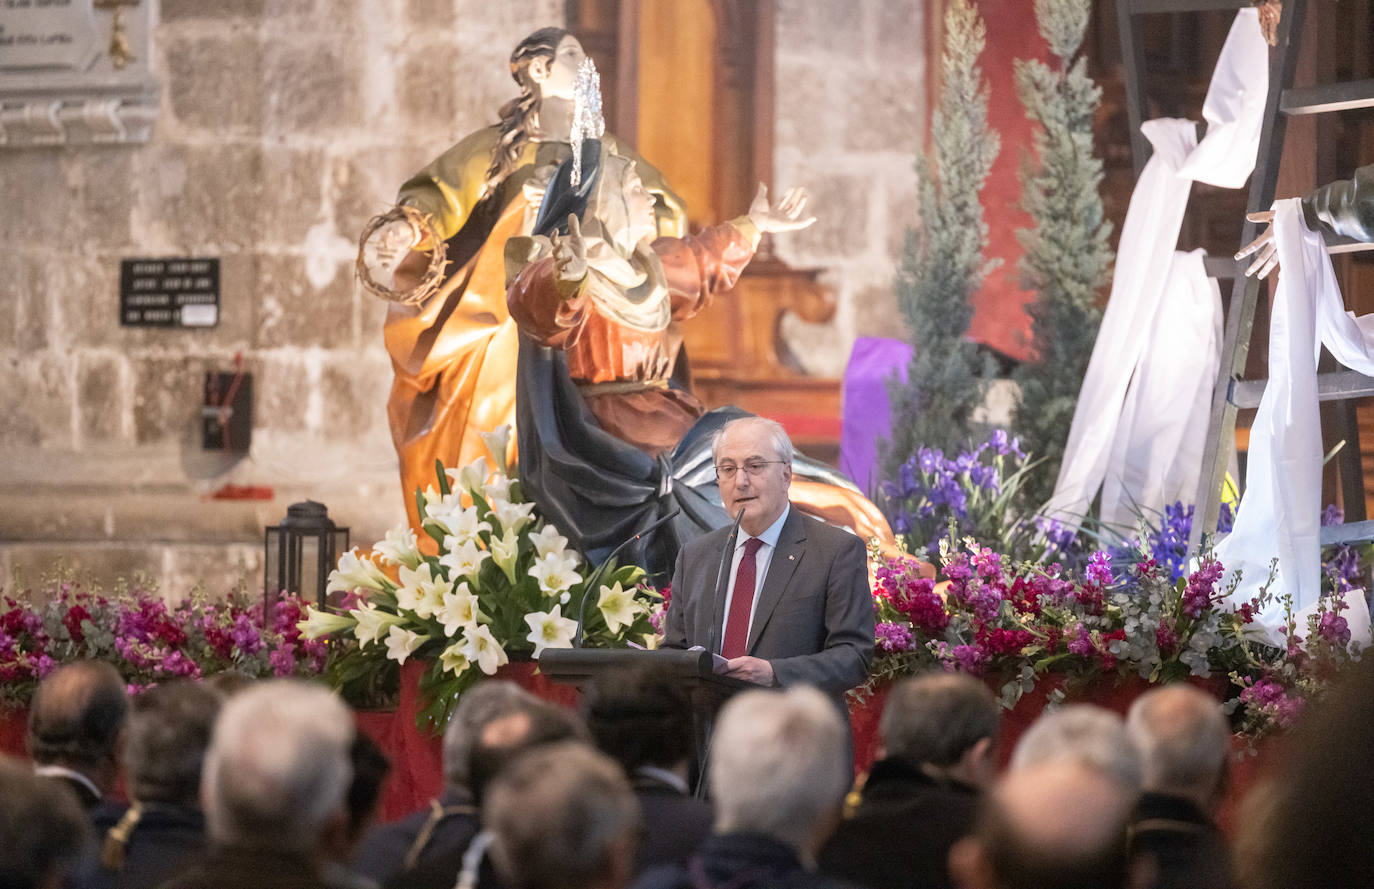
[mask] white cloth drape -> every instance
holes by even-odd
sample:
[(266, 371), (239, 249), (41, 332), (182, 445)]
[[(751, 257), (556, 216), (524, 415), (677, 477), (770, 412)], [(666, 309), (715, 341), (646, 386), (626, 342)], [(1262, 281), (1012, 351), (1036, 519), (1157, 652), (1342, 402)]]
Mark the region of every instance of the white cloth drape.
[[(1233, 531), (1217, 546), (1217, 557), (1230, 573), (1241, 572), (1235, 600), (1249, 599), (1268, 578), (1271, 559), (1278, 558), (1277, 590), (1291, 594), (1295, 611), (1315, 604), (1320, 590), (1320, 545), (1319, 541), (1322, 446), (1317, 393), (1317, 363), (1323, 343), (1341, 365), (1374, 376), (1374, 315), (1356, 317), (1347, 311), (1321, 234), (1307, 229), (1298, 198), (1276, 202), (1273, 229), (1281, 267), (1270, 320), (1268, 382), (1251, 429), (1245, 490)], [(1281, 622), (1282, 604), (1275, 602), (1261, 615), (1271, 627)]]
[(1168, 502), (1195, 498), (1207, 423), (1207, 408), (1219, 361), (1221, 313), (1219, 290), (1207, 279), (1199, 256), (1174, 252), (1193, 180), (1231, 188), (1244, 185), (1256, 161), (1268, 80), (1268, 53), (1254, 9), (1239, 10), (1215, 70), (1203, 110), (1209, 127), (1200, 145), (1192, 121), (1160, 119), (1141, 126), (1154, 151), (1135, 188), (1122, 231), (1111, 294), (1080, 393), (1057, 484), (1046, 512), (1073, 521), (1085, 516), (1099, 488), (1103, 489), (1102, 521), (1126, 529), (1133, 527), (1141, 514), (1159, 511)]

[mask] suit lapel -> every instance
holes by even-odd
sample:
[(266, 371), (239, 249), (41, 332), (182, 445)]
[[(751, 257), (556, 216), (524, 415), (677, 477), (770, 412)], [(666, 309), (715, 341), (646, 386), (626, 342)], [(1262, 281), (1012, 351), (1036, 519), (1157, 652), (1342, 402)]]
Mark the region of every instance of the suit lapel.
[(753, 656), (763, 630), (781, 599), (796, 569), (803, 557), (806, 531), (800, 512), (791, 506), (775, 548), (770, 560), (758, 603), (751, 626), (746, 652)]

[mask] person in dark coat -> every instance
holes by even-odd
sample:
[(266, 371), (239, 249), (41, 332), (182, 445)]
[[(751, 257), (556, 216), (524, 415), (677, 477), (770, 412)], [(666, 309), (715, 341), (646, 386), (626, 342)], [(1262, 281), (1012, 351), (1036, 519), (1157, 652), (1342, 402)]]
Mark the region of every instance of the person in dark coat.
[(34, 775), (28, 766), (15, 759), (0, 754), (0, 840), (0, 884), (7, 889), (47, 889), (64, 884), (78, 873), (88, 845), (89, 824), (75, 796), (65, 785)]
[(1225, 889), (1234, 885), (1229, 846), (1213, 818), (1226, 788), (1231, 735), (1217, 699), (1189, 685), (1174, 685), (1149, 691), (1134, 702), (1127, 717), (1127, 729), (1142, 757), (1143, 791), (1131, 816), (1130, 853), (1140, 879), (1136, 886), (1146, 889)]
[(29, 717), (26, 742), (37, 774), (57, 781), (70, 788), (84, 808), (89, 812), (114, 789), (118, 774), (118, 744), (128, 707), (124, 681), (113, 665), (100, 661), (79, 661), (59, 668), (42, 681), (35, 696)]
[(202, 798), (211, 845), (200, 862), (163, 884), (163, 889), (328, 889), (322, 864), (334, 836), (347, 832), (349, 817), (346, 798), (352, 775), (350, 752), (355, 736), (353, 717), (346, 705), (324, 687), (297, 680), (273, 680), (257, 684), (226, 702), (216, 721), (202, 776)]
[(480, 827), (470, 783), (469, 762), (474, 740), (484, 725), (494, 719), (512, 712), (534, 698), (512, 682), (489, 680), (475, 685), (461, 696), (444, 735), (442, 753), (445, 787), (424, 809), (396, 821), (374, 827), (364, 836), (353, 858), (352, 871), (382, 884), (430, 859), (458, 861)]
[(841, 823), (820, 854), (821, 870), (875, 889), (946, 889), (951, 886), (946, 859), (952, 846), (972, 830), (982, 793), (995, 777), (997, 743), (1002, 707), (985, 685), (966, 675), (939, 672), (906, 680), (892, 688), (880, 722), (881, 745), (878, 759), (863, 784), (859, 804)]
[(486, 789), (501, 772), (530, 751), (548, 744), (571, 740), (586, 741), (586, 730), (574, 713), (527, 695), (509, 710), (483, 722), (473, 741), (468, 760), (468, 778), (477, 816), (469, 816), (460, 823), (472, 832), (460, 846), (456, 829), (449, 836), (450, 843), (443, 846), (426, 845), (414, 864), (398, 873), (385, 884), (388, 889), (452, 889), (459, 880), (472, 880), (467, 885), (490, 889), (501, 885), (485, 852), (489, 839), (476, 819), (482, 814)]
[(123, 745), (123, 758), (131, 804), (101, 803), (91, 815), (101, 843), (100, 868), (92, 883), (98, 889), (139, 889), (157, 886), (195, 861), (207, 847), (205, 824), (198, 797), (203, 761), (221, 703), (220, 694), (198, 683), (184, 680), (157, 685), (134, 698)]
[(631, 780), (641, 809), (644, 830), (636, 858), (636, 874), (655, 866), (676, 864), (683, 866), (711, 832), (712, 814), (710, 806), (690, 795), (687, 777), (694, 745), (691, 698), (670, 672), (649, 664), (601, 675), (583, 696), (583, 714), (596, 745), (622, 766)]
[(708, 774), (716, 812), (714, 831), (686, 866), (652, 869), (633, 884), (636, 889), (838, 889), (851, 885), (816, 872), (816, 855), (839, 820), (843, 798), (849, 783), (847, 726), (828, 697), (814, 688), (802, 686), (781, 691), (751, 690), (738, 695), (722, 708), (712, 742)]

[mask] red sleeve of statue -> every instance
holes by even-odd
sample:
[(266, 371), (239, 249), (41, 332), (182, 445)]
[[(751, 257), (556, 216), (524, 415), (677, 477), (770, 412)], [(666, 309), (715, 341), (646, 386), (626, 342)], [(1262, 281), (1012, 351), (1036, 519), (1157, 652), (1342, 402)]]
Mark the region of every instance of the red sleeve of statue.
[(521, 331), (542, 345), (566, 350), (575, 344), (585, 324), (587, 316), (587, 297), (581, 293), (569, 299), (562, 296), (555, 283), (554, 262), (551, 256), (532, 263), (521, 271), (506, 293), (509, 312)]
[(672, 316), (677, 320), (688, 318), (703, 309), (719, 291), (732, 289), (755, 252), (750, 238), (733, 225), (727, 223), (705, 229), (696, 235), (683, 238), (660, 238), (653, 243), (653, 248), (661, 260), (672, 302)]

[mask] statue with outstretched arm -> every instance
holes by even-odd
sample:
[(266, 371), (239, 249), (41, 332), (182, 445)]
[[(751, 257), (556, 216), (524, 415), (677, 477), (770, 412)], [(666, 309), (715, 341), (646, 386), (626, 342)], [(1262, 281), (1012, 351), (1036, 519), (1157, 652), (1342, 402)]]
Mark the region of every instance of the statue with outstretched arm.
[[(1338, 236), (1364, 242), (1374, 242), (1374, 164), (1359, 168), (1351, 179), (1333, 182), (1318, 188), (1302, 199), (1302, 206), (1306, 224), (1312, 231), (1323, 230)], [(1255, 253), (1256, 257), (1245, 273), (1264, 278), (1278, 266), (1278, 256), (1273, 237), (1273, 210), (1268, 210), (1247, 215), (1247, 220), (1268, 225), (1261, 235), (1236, 254), (1237, 261)]]

